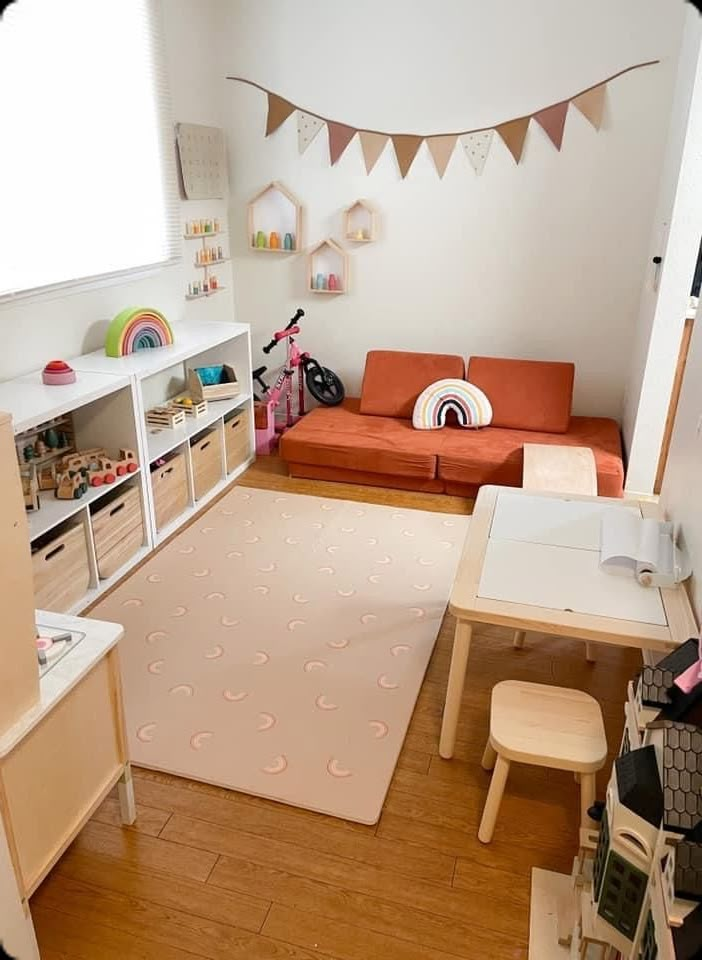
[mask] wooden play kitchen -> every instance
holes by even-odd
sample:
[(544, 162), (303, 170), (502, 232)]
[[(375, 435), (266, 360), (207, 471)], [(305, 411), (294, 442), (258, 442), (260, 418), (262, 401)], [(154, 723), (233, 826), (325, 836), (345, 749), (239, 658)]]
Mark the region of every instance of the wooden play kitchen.
[(76, 613), (87, 606), (236, 478), (254, 458), (249, 325), (219, 322), (191, 323), (174, 329), (174, 343), (124, 356), (106, 356), (104, 349), (70, 360), (77, 379), (61, 386), (45, 386), (41, 371), (0, 384), (0, 408), (11, 413), (14, 432), (12, 455), (21, 465), (24, 502), (27, 506), (38, 605), (57, 612)]
[[(40, 960), (28, 904), (28, 899), (107, 794), (119, 783), (122, 821), (133, 823), (135, 809), (124, 727), (117, 645), (123, 633), (122, 626), (36, 611), (33, 590), (33, 563), (29, 548), (29, 527), (24, 505), (18, 465), (14, 455), (12, 423), (8, 415), (0, 413), (0, 484), (4, 493), (0, 505), (0, 532), (4, 553), (4, 571), (0, 583), (0, 599), (5, 624), (0, 638), (4, 685), (0, 706), (0, 889), (1, 943), (7, 955), (27, 960)], [(68, 649), (62, 657), (40, 672), (37, 635), (51, 648), (53, 635)]]

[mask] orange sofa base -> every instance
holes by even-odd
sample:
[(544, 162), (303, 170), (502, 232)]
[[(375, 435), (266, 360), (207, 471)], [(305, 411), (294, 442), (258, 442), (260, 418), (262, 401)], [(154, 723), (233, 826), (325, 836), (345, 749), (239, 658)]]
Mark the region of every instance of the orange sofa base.
[(374, 473), (310, 464), (287, 462), (290, 476), (299, 478), (351, 483), (363, 485), (374, 486), (428, 493), (445, 493), (445, 485), (441, 479), (426, 479), (407, 477), (401, 477), (397, 475)]

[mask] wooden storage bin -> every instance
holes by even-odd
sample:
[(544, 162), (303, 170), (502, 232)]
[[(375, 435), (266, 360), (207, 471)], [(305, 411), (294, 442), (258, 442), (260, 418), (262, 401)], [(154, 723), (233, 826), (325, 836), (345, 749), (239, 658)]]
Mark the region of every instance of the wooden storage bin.
[(92, 516), (92, 527), (97, 559), (98, 574), (101, 579), (107, 579), (138, 552), (144, 541), (144, 534), (140, 491), (138, 486), (131, 486), (123, 489), (120, 494), (103, 505)]
[(250, 436), (250, 411), (248, 406), (235, 411), (224, 423), (226, 463), (226, 468), (228, 473), (232, 472), (249, 458), (251, 449)]
[(156, 524), (157, 529), (160, 530), (184, 511), (188, 507), (189, 499), (185, 455), (177, 452), (168, 462), (154, 469), (151, 474), (151, 478)]
[(200, 499), (219, 482), (222, 476), (222, 445), (220, 432), (217, 428), (207, 431), (191, 441), (191, 451), (195, 500)]
[(68, 611), (87, 593), (90, 583), (90, 578), (85, 530), (81, 523), (64, 529), (49, 541), (34, 552), (32, 559), (36, 608), (63, 613)]

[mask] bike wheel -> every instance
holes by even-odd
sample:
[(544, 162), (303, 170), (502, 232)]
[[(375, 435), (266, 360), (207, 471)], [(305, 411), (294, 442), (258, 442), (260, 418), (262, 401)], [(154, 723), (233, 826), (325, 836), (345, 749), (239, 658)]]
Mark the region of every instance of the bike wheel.
[(315, 360), (307, 364), (305, 368), (305, 378), (307, 387), (310, 393), (321, 405), (334, 406), (338, 405), (344, 400), (345, 392), (343, 384), (337, 375), (332, 371), (320, 365)]

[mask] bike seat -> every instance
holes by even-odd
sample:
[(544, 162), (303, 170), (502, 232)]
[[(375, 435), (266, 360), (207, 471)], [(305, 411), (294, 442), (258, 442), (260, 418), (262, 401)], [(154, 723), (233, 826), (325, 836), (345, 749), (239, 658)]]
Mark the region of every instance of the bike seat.
[(252, 378), (257, 379), (263, 375), (267, 370), (267, 366), (262, 366), (257, 368), (252, 371)]

